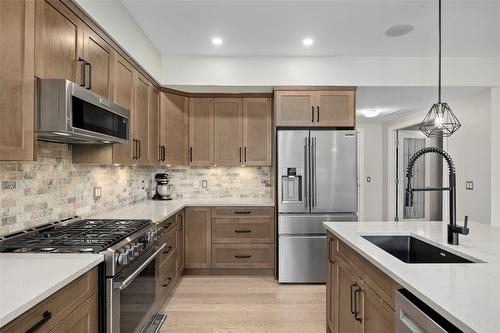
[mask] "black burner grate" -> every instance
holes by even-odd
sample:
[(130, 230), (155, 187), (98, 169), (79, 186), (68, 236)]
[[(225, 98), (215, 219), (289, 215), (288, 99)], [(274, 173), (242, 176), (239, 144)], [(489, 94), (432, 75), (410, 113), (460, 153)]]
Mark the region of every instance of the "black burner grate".
[(139, 230), (150, 224), (151, 220), (117, 220), (93, 219), (91, 220), (80, 220), (66, 224), (54, 224), (42, 229), (25, 233), (9, 238), (0, 241), (0, 252), (82, 252), (97, 253), (102, 251), (120, 241)]

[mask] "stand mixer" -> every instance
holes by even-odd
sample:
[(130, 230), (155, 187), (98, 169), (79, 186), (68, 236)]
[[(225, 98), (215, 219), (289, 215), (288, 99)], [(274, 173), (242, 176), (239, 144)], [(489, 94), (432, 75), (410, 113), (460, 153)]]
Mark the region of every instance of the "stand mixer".
[(155, 175), (155, 180), (157, 184), (156, 187), (156, 192), (152, 199), (155, 200), (172, 200), (171, 194), (172, 194), (173, 189), (173, 185), (169, 184), (171, 177), (166, 173), (159, 173)]

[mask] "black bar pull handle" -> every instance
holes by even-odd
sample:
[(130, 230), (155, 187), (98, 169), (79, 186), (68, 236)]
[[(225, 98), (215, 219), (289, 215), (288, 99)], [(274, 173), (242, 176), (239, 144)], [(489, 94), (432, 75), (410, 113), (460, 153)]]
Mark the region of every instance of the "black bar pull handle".
[(86, 85), (85, 78), (86, 78), (85, 74), (86, 68), (85, 64), (86, 64), (85, 60), (79, 56), (78, 61), (80, 64), (80, 86), (85, 87)]
[(234, 214), (241, 215), (246, 215), (251, 214), (251, 211), (235, 211)]
[(39, 329), (39, 328), (47, 322), (52, 318), (52, 314), (47, 309), (42, 315), (42, 319), (36, 323), (29, 329), (25, 332), (28, 333), (32, 333)]
[(317, 117), (316, 122), (319, 122), (320, 116), (320, 108), (321, 107), (317, 106)]
[(164, 284), (163, 283), (163, 287), (168, 287), (173, 279), (174, 278), (169, 277), (168, 279), (167, 277), (168, 282)]
[(86, 61), (84, 66), (85, 68), (85, 88), (87, 89), (91, 89), (91, 76), (92, 68), (91, 63), (87, 62)]
[(358, 287), (357, 286), (357, 284), (355, 283), (350, 286), (350, 308), (351, 314), (355, 314), (356, 309), (355, 308), (355, 301), (353, 300), (354, 296), (354, 288)]
[(244, 147), (244, 162), (247, 162), (247, 147)]
[(191, 146), (189, 149), (189, 156), (190, 162), (193, 162), (193, 149)]
[(242, 161), (242, 147), (240, 147), (239, 150), (239, 158), (241, 164)]
[(163, 252), (163, 254), (167, 254), (174, 248), (171, 246), (167, 246)]
[(238, 233), (251, 233), (251, 230), (236, 230), (233, 232)]
[(358, 296), (357, 298), (358, 293), (361, 293), (362, 291), (361, 287), (358, 287), (354, 292), (354, 306), (355, 310), (354, 317), (357, 321), (362, 322), (362, 317), (358, 317), (359, 313), (358, 306)]
[(253, 257), (250, 255), (235, 255), (234, 257), (238, 259), (247, 259)]
[(311, 111), (311, 122), (314, 122), (314, 106), (311, 106), (312, 110)]

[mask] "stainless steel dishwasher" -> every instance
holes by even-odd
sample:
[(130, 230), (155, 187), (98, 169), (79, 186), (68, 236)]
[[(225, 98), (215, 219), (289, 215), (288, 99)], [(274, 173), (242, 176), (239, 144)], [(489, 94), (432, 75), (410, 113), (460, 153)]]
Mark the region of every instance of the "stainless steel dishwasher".
[(430, 333), (463, 332), (431, 308), (406, 289), (401, 289), (396, 291), (395, 300), (396, 309), (395, 314), (395, 333)]

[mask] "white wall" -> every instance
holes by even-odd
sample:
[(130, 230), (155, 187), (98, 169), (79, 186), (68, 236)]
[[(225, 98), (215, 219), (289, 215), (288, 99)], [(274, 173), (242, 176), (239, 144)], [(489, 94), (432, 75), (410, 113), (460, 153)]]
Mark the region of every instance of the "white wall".
[(122, 4), (117, 0), (75, 0), (78, 5), (89, 15), (135, 60), (154, 78), (159, 82), (161, 78), (161, 54), (156, 48), (136, 22)]
[(491, 91), (491, 119), (490, 123), (491, 141), (491, 224), (500, 227), (500, 130), (499, 132), (500, 124), (500, 88), (493, 88)]
[[(368, 86), (434, 86), (436, 82), (437, 62), (435, 58), (419, 58), (347, 57), (250, 57), (196, 56), (163, 56), (161, 82), (166, 85), (205, 85), (238, 86), (309, 85), (345, 85)], [(443, 64), (444, 85), (455, 86), (491, 86), (500, 85), (500, 58), (444, 58)]]
[[(455, 163), (457, 178), (457, 221), (463, 220), (464, 215), (468, 215), (470, 220), (490, 224), (492, 220), (492, 208), (500, 204), (500, 199), (492, 199), (492, 192), (492, 158), (495, 154), (491, 147), (493, 142), (492, 137), (494, 123), (492, 119), (498, 118), (496, 124), (500, 125), (500, 115), (492, 116), (492, 89), (485, 89), (478, 92), (447, 101), (463, 126), (452, 136), (445, 141), (445, 149), (449, 152)], [(389, 183), (389, 173), (387, 160), (390, 154), (388, 142), (389, 138), (388, 132), (400, 123), (403, 128), (413, 121), (416, 125), (423, 118), (428, 110), (427, 109), (412, 115), (384, 123), (383, 136), (384, 143), (383, 182), (382, 186), (384, 195), (382, 204), (384, 220), (391, 215), (387, 210), (388, 204), (388, 195)], [(474, 190), (465, 190), (465, 184), (467, 180), (474, 181)], [(495, 144), (500, 148), (500, 134), (496, 134)], [(444, 206), (448, 210), (448, 202), (445, 195)], [(447, 171), (444, 177), (445, 186), (447, 183)]]
[[(363, 140), (362, 144), (363, 152), (363, 178), (359, 180), (362, 184), (363, 194), (363, 207), (359, 208), (363, 210), (363, 221), (382, 221), (382, 141), (382, 128), (382, 124), (372, 123), (357, 123), (357, 129), (363, 130)], [(371, 182), (367, 182), (367, 177), (371, 177)]]

